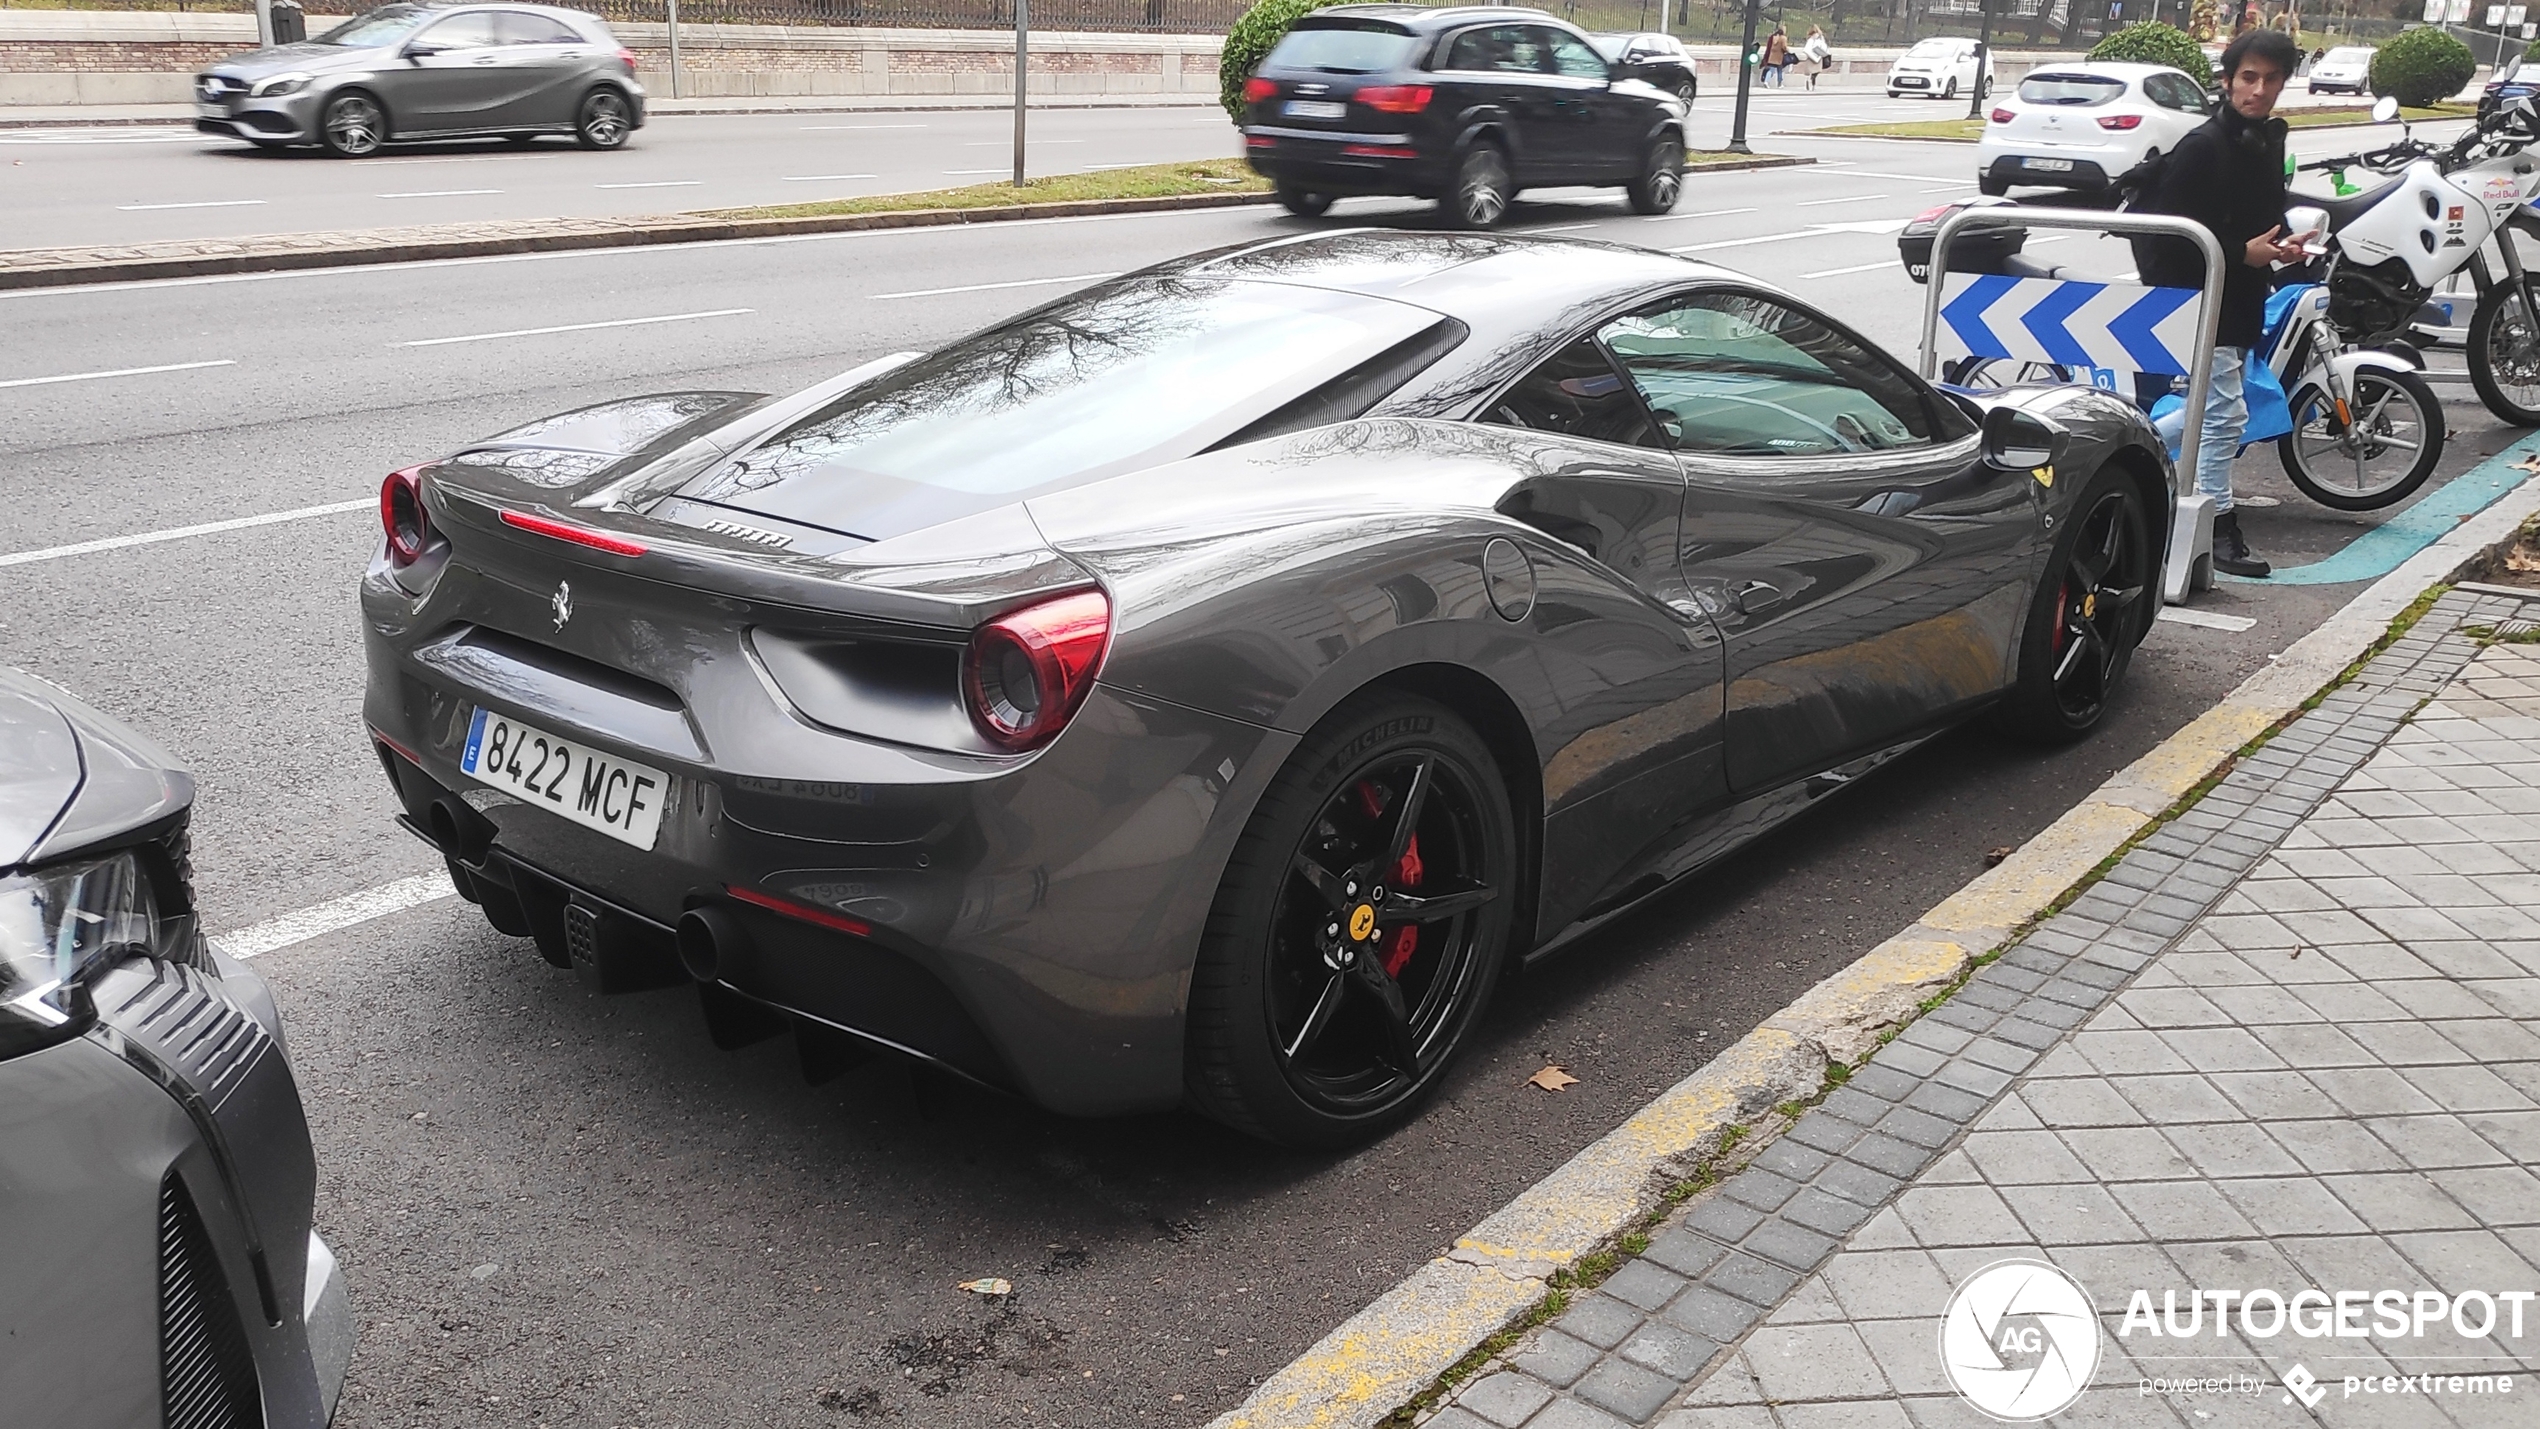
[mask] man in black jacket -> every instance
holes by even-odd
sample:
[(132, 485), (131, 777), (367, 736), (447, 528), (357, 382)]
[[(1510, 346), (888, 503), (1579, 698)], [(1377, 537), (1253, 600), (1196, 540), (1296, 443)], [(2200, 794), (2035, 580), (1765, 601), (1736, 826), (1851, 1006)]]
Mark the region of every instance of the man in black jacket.
[[(2211, 120), (2179, 141), (2161, 166), (2156, 185), (2135, 204), (2136, 211), (2191, 218), (2213, 233), (2227, 263), (2195, 477), (2196, 490), (2216, 500), (2214, 566), (2230, 574), (2263, 578), (2271, 568), (2249, 551), (2233, 506), (2231, 470), (2247, 423), (2242, 369), (2263, 336), (2264, 310), (2274, 263), (2301, 261), (2301, 244), (2281, 231), (2285, 204), (2285, 124), (2271, 114), (2299, 60), (2298, 49), (2282, 31), (2256, 28), (2236, 37), (2223, 51), (2224, 104)], [(2152, 239), (2137, 243), (2138, 274), (2148, 284), (2202, 289), (2205, 281), (2205, 261), (2193, 245), (2174, 239)]]

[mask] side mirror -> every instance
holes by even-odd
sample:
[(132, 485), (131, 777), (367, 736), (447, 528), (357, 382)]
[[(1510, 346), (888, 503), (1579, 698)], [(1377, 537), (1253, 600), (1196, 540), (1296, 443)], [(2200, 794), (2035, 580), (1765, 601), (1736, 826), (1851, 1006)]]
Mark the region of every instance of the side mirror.
[(2013, 407), (1994, 407), (1987, 411), (1982, 422), (1982, 453), (1985, 464), (2004, 471), (2025, 471), (2052, 467), (2062, 462), (2070, 436), (2060, 425)]
[(2399, 117), (2400, 105), (2397, 97), (2384, 95), (2376, 100), (2370, 112), (2371, 118), (2375, 123), (2391, 123)]
[(405, 46), (401, 53), (404, 58), (415, 60), (432, 57), (445, 52), (448, 47), (435, 43), (416, 41)]

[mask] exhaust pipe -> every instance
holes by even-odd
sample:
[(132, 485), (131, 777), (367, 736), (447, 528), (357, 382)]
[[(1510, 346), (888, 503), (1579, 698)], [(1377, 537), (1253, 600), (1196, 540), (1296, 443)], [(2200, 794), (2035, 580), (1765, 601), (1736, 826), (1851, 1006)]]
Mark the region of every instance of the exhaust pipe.
[(481, 865), (496, 831), (489, 820), (466, 805), (456, 794), (444, 793), (431, 801), (428, 812), (428, 823), (431, 836), (447, 856), (464, 864)]
[(679, 960), (691, 978), (707, 984), (732, 979), (748, 964), (749, 937), (731, 916), (710, 906), (699, 906), (686, 912), (675, 927)]

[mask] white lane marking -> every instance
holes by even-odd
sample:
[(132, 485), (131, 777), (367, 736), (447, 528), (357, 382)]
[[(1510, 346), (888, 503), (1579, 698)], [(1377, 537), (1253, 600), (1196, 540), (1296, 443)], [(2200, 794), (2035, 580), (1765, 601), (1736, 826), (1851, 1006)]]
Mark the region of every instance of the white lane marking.
[(803, 131), (846, 131), (912, 129), (927, 127), (923, 124), (915, 123), (896, 123), (892, 124), (838, 124), (797, 126)]
[(2156, 620), (2234, 633), (2239, 633), (2254, 628), (2255, 619), (2196, 610), (2178, 606), (2164, 606), (2156, 615)]
[(1974, 181), (1965, 181), (1949, 183), (1917, 191), (1926, 194), (1948, 192), (1977, 186)]
[(851, 173), (798, 176), (784, 176), (779, 180), (783, 182), (797, 182), (867, 180), (876, 179), (877, 175), (869, 173)]
[(289, 913), (209, 940), (218, 951), (243, 961), (456, 894), (445, 870), (405, 878)]
[(1077, 282), (1091, 282), (1119, 276), (1117, 272), (1097, 273), (973, 285), (925, 290), (916, 290), (868, 295), (871, 300), (889, 300), (996, 290)]
[(487, 189), (465, 189), (461, 190), (385, 192), (375, 196), (384, 199), (422, 198), (503, 194), (503, 190)]
[(1684, 213), (1673, 213), (1645, 216), (1644, 222), (1663, 222), (1732, 216), (1757, 212), (1757, 207), (1745, 207)]
[(52, 145), (199, 142), (210, 137), (194, 131), (165, 131), (122, 132), (111, 134), (74, 133), (57, 134), (21, 129), (0, 131), (0, 144)]
[(1011, 173), (1011, 167), (941, 171), (948, 176), (990, 175)]
[(141, 375), (235, 365), (235, 360), (219, 359), (184, 363), (28, 378), (0, 380), (0, 388), (30, 387), (70, 382)]
[(1815, 279), (1888, 269), (1901, 266), (1898, 260), (1891, 259), (1886, 261), (1815, 271), (1802, 274), (1802, 279)]
[(406, 347), (426, 347), (509, 338), (657, 324), (678, 321), (751, 314), (755, 309), (738, 308), (544, 327), (410, 341), (395, 345)]
[(83, 542), (50, 548), (0, 554), (0, 567), (35, 563), (105, 551), (302, 520), (315, 517), (378, 509), (376, 497), (349, 501)]
[[(1002, 139), (990, 141), (964, 141), (964, 147), (1010, 147), (1011, 140)], [(1046, 139), (1034, 137), (1028, 139), (1028, 143), (1033, 145), (1050, 144), (1079, 144), (1087, 141), (1079, 139)]]
[(704, 181), (647, 181), (598, 184), (594, 188), (604, 190), (629, 189), (647, 189), (686, 186), (701, 186)]
[[(742, 247), (760, 247), (927, 236), (970, 235), (1030, 227), (1188, 219), (1193, 210), (1149, 210), (1143, 211), (1010, 220), (990, 223), (849, 230), (668, 244), (645, 244), (388, 262), (350, 263), (325, 267), (0, 289), (0, 302), (191, 286), (368, 275), (383, 270), (414, 270), (574, 259), (659, 256)], [(1273, 209), (1273, 202), (1264, 202), (1195, 211), (1211, 219)]]
[(1831, 172), (1847, 176), (1873, 177), (1929, 183), (1945, 182), (1945, 176), (1897, 173), (1865, 170), (1851, 167), (1841, 161), (1824, 161), (1818, 166)]
[(266, 200), (242, 200), (154, 203), (117, 205), (118, 211), (141, 211), (195, 209), (240, 206), (257, 206), (267, 204)]
[(1541, 234), (1586, 230), (1600, 226), (1595, 223), (1578, 223), (1572, 224), (1532, 227), (1520, 230), (1521, 232)]
[(1890, 195), (1883, 193), (1871, 193), (1802, 202), (1792, 206), (1797, 207), (1826, 206), (1828, 205), (1888, 199)]

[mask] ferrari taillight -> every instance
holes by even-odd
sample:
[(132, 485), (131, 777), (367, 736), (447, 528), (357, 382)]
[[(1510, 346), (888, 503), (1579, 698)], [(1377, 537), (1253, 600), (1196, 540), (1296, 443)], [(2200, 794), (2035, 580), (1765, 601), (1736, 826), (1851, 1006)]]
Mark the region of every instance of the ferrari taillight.
[(1393, 114), (1414, 114), (1425, 110), (1433, 96), (1433, 88), (1425, 85), (1386, 85), (1363, 88), (1356, 95), (1358, 101), (1379, 112)]
[(1107, 596), (1098, 589), (1061, 595), (1004, 615), (979, 628), (971, 638), (963, 664), (963, 685), (971, 718), (981, 734), (1000, 749), (1019, 752), (1045, 743), (1062, 729), (1092, 686), (1107, 644), (1111, 611)]
[(380, 497), (380, 512), (391, 566), (400, 569), (410, 565), (421, 556), (432, 535), (429, 518), (421, 498), (421, 477), (426, 463), (391, 472), (382, 486)]

